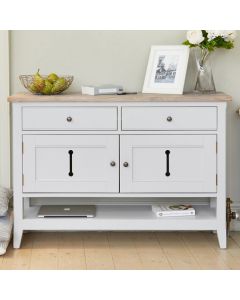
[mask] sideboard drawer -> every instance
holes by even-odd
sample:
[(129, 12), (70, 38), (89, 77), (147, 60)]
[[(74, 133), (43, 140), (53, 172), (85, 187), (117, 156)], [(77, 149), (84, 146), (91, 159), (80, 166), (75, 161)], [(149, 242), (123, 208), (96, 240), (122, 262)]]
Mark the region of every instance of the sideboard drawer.
[(23, 130), (117, 130), (117, 107), (94, 107), (90, 106), (86, 107), (55, 107), (51, 106), (27, 107), (27, 106), (22, 108), (22, 126)]
[(122, 107), (122, 130), (217, 130), (217, 107), (189, 107), (184, 107)]

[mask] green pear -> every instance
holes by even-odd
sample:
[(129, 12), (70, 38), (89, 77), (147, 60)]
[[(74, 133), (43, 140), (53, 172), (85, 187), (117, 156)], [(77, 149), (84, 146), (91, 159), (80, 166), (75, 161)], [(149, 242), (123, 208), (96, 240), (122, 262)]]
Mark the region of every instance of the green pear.
[(56, 82), (54, 82), (52, 90), (53, 95), (54, 94), (61, 93), (66, 87), (67, 83), (66, 79), (62, 77), (63, 78), (59, 78)]
[(45, 81), (45, 85), (41, 92), (42, 94), (46, 95), (50, 95), (52, 90), (53, 85), (52, 84), (49, 80), (46, 79)]
[(31, 83), (28, 87), (28, 88), (31, 92), (35, 94), (36, 93), (38, 92), (35, 87), (34, 83)]
[(39, 68), (37, 72), (34, 76), (33, 83), (33, 84), (36, 91), (37, 92), (41, 92), (45, 85), (45, 81), (39, 73)]
[(50, 82), (51, 83), (57, 82), (56, 81), (60, 78), (54, 73), (50, 73), (52, 74), (48, 75), (48, 78), (47, 78)]

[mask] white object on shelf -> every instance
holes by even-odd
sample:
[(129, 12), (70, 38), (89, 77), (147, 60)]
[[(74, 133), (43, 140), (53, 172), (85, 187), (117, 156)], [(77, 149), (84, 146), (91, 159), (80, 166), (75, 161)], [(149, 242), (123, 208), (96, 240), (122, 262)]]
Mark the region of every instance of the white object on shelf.
[(159, 217), (165, 217), (184, 216), (194, 216), (195, 214), (195, 209), (192, 207), (187, 207), (186, 209), (172, 208), (175, 206), (171, 205), (152, 205), (152, 210), (158, 218)]
[(114, 85), (104, 85), (102, 86), (82, 86), (82, 94), (91, 95), (107, 95), (116, 94), (124, 91), (122, 86)]

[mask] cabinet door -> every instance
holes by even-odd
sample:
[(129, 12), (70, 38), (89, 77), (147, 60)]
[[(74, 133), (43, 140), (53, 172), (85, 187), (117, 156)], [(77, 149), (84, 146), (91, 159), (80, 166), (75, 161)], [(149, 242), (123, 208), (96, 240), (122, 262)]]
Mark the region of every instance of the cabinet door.
[(23, 135), (24, 148), (23, 161), (23, 171), (24, 177), (23, 192), (82, 192), (86, 193), (101, 192), (119, 192), (119, 166), (118, 162), (119, 156), (119, 137), (111, 135)]
[(127, 135), (121, 137), (120, 141), (121, 165), (121, 169), (120, 191), (123, 192), (173, 193), (195, 193), (216, 192), (216, 135)]

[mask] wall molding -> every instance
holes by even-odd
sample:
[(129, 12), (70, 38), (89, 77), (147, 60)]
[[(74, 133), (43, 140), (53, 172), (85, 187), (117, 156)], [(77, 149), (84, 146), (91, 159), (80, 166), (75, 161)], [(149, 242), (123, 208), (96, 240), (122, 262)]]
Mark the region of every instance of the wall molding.
[(10, 48), (9, 43), (9, 31), (5, 30), (0, 30), (0, 54), (1, 52), (0, 59), (0, 184), (7, 187), (10, 187), (10, 157), (11, 153), (10, 152), (10, 112), (9, 103), (7, 102), (7, 98), (9, 94), (10, 85), (10, 81), (9, 77), (10, 73), (9, 48)]

